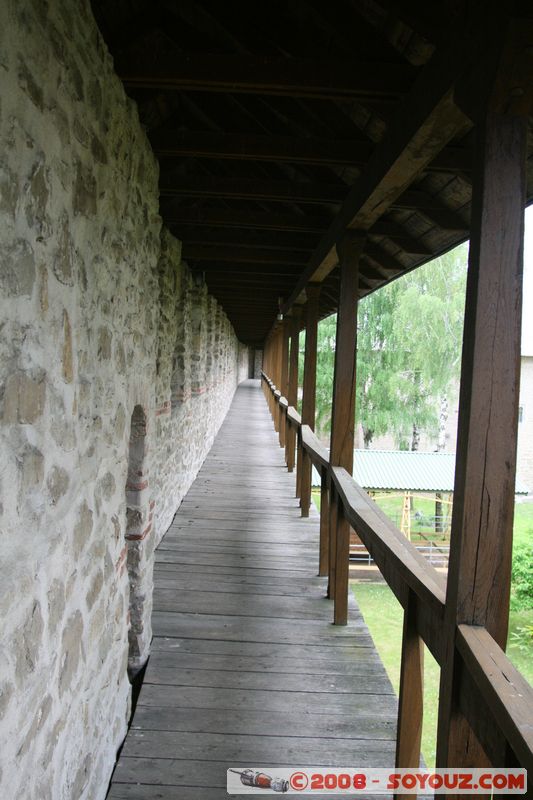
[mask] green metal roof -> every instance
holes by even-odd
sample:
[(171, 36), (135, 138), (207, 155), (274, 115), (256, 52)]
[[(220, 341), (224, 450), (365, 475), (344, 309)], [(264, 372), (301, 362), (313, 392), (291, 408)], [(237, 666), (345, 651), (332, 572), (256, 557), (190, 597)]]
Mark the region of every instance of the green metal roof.
[[(432, 492), (454, 492), (455, 453), (439, 452), (364, 450), (355, 450), (353, 475), (357, 483), (367, 490), (390, 490)], [(518, 478), (516, 479), (516, 494), (527, 494), (528, 490)], [(313, 474), (313, 483), (319, 484), (318, 472)]]

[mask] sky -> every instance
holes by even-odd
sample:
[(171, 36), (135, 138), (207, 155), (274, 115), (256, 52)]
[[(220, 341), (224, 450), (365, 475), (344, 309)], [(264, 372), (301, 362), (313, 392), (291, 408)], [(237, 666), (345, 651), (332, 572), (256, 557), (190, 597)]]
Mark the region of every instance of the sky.
[(522, 338), (522, 355), (533, 355), (533, 205), (527, 208), (525, 214), (524, 266), (523, 295)]

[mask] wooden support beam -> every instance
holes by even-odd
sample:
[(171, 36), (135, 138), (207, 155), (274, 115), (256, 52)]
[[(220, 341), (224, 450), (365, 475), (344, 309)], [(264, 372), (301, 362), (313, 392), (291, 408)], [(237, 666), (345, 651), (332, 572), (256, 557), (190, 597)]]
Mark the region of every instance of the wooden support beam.
[[(290, 406), (296, 408), (298, 396), (298, 371), (299, 339), (301, 316), (301, 305), (295, 305), (292, 311), (290, 335), (290, 353), (288, 383), (288, 394), (287, 398)], [(293, 472), (295, 463), (295, 450), (296, 438), (294, 428), (287, 423), (286, 440), (286, 460), (288, 471)]]
[(231, 281), (244, 283), (262, 281), (267, 283), (271, 292), (276, 293), (277, 289), (278, 283), (293, 282), (297, 279), (298, 273), (291, 268), (287, 269), (284, 265), (270, 267), (256, 264), (233, 265), (228, 268), (228, 264), (208, 264), (191, 267), (194, 273), (202, 272), (206, 277), (210, 276), (216, 281), (225, 283), (227, 287)]
[(123, 58), (117, 58), (114, 67), (126, 86), (134, 88), (148, 88), (175, 91), (195, 91), (243, 93), (329, 99), (334, 96), (349, 97), (397, 97), (410, 89), (417, 70), (406, 63), (381, 63), (377, 61), (308, 59), (258, 56), (245, 54), (233, 55), (208, 54), (194, 55), (177, 52), (159, 52), (156, 59), (149, 57), (144, 64), (137, 58), (133, 61)]
[[(420, 765), (420, 755), (423, 715), (424, 643), (418, 632), (416, 613), (417, 613), (417, 597), (412, 591), (408, 590), (409, 596), (404, 606), (404, 615), (400, 677), (400, 685), (395, 764), (396, 768), (409, 768), (418, 769)], [(418, 796), (414, 794), (405, 796), (414, 800)]]
[(373, 150), (373, 145), (367, 140), (334, 140), (284, 136), (229, 134), (201, 131), (186, 131), (166, 129), (155, 131), (150, 138), (153, 148), (157, 155), (168, 157), (183, 157), (273, 161), (287, 161), (306, 164), (361, 165), (369, 158)]
[[(322, 281), (337, 264), (335, 244), (346, 229), (369, 230), (383, 214), (410, 186), (414, 179), (428, 167), (458, 133), (467, 130), (471, 123), (467, 117), (454, 103), (453, 92), (454, 86), (475, 59), (478, 50), (464, 32), (458, 29), (451, 38), (449, 47), (439, 51), (422, 70), (410, 93), (404, 100), (381, 141), (349, 193), (340, 211), (319, 244), (293, 293), (287, 300), (286, 309), (300, 296), (309, 281)], [(482, 41), (482, 30), (478, 38)]]
[(309, 255), (304, 251), (267, 250), (260, 248), (254, 249), (250, 247), (236, 247), (228, 245), (213, 245), (191, 244), (183, 243), (183, 258), (206, 262), (220, 262), (270, 264), (306, 265)]
[(416, 210), (438, 226), (446, 230), (452, 230), (461, 231), (466, 234), (469, 227), (469, 223), (464, 221), (461, 215), (455, 211), (450, 210), (441, 200), (422, 190), (416, 189), (411, 189), (404, 192), (391, 204), (391, 208)]
[(330, 532), (329, 517), (330, 519), (330, 491), (328, 479), (327, 469), (323, 466), (320, 471), (321, 481), (320, 523), (319, 569), (318, 575), (324, 577), (329, 575)]
[(388, 219), (381, 219), (373, 225), (369, 232), (371, 234), (387, 237), (395, 244), (402, 248), (405, 252), (416, 255), (431, 256), (433, 251), (426, 245), (418, 239), (414, 238), (405, 228), (393, 221)]
[(276, 250), (280, 249), (311, 252), (318, 241), (320, 235), (307, 232), (242, 229), (234, 227), (210, 227), (203, 225), (195, 225), (181, 224), (179, 228), (179, 237), (182, 242), (192, 245), (211, 245), (232, 246), (244, 248), (260, 248), (270, 250)]
[[(306, 332), (302, 406), (302, 424), (308, 425), (314, 432), (315, 424), (316, 383), (317, 349), (320, 284), (309, 284), (306, 289), (307, 301), (305, 312), (305, 328)], [(311, 500), (311, 488), (312, 466), (308, 453), (300, 447), (301, 457), (301, 463), (298, 472), (300, 476), (300, 499), (301, 513), (302, 517), (308, 517)]]
[[(288, 383), (289, 363), (289, 354), (290, 328), (289, 319), (285, 318), (282, 323), (282, 346), (281, 364), (280, 385), (280, 390), (283, 396), (287, 399), (289, 387)], [(279, 438), (280, 447), (285, 448), (286, 442), (286, 424), (280, 425)]]
[[(332, 467), (341, 466), (351, 475), (353, 470), (353, 454), (354, 448), (357, 332), (357, 309), (359, 289), (359, 263), (366, 237), (358, 232), (349, 232), (341, 239), (337, 246), (341, 277), (340, 296), (337, 322), (331, 426), (330, 462)], [(347, 624), (349, 556), (349, 540), (350, 526), (334, 496), (334, 489), (330, 486), (330, 563), (329, 596), (335, 598), (334, 623), (343, 625)]]
[(260, 178), (240, 178), (198, 175), (183, 175), (170, 169), (162, 173), (160, 180), (160, 191), (162, 196), (180, 196), (237, 199), (245, 199), (298, 203), (341, 204), (350, 188), (342, 183), (318, 183), (299, 181), (271, 180)]
[(181, 224), (212, 227), (216, 226), (254, 229), (259, 230), (288, 231), (316, 233), (325, 230), (328, 224), (328, 218), (294, 214), (279, 214), (244, 212), (233, 210), (203, 209), (199, 210), (184, 208), (179, 204), (174, 203), (169, 197), (165, 202), (161, 202), (161, 213), (169, 226), (177, 226)]
[[(377, 149), (369, 140), (343, 139), (339, 140), (296, 137), (228, 134), (206, 131), (187, 131), (168, 129), (160, 129), (152, 133), (150, 139), (154, 152), (159, 156), (169, 158), (181, 157), (260, 161), (285, 161), (305, 164), (365, 167)], [(448, 172), (470, 170), (471, 154), (467, 148), (450, 147), (442, 154), (429, 151), (429, 157), (421, 163), (418, 155), (419, 172), (423, 169)], [(448, 139), (451, 138), (450, 125), (448, 121)]]
[[(277, 388), (278, 396), (280, 396), (279, 384), (281, 376), (282, 344), (282, 339), (281, 330), (278, 325), (275, 330), (274, 349), (274, 361), (273, 378)], [(279, 433), (281, 418), (281, 408), (277, 401), (274, 405), (274, 422), (275, 430)]]
[(460, 395), (457, 458), (446, 605), (447, 657), (442, 669), (436, 765), (460, 767), (476, 761), (483, 765), (484, 756), (458, 705), (461, 676), (461, 660), (454, 646), (457, 624), (484, 626), (502, 648), (506, 646), (510, 588), (520, 362), (523, 226), (525, 199), (527, 118), (507, 115), (489, 109), (478, 122), (476, 130), (478, 160), (474, 174), (471, 235)]

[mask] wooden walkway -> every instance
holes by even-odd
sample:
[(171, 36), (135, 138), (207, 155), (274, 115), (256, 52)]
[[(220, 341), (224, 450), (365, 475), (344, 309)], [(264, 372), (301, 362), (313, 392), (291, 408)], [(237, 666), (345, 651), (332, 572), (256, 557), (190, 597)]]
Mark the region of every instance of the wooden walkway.
[(294, 475), (288, 474), (258, 380), (240, 385), (228, 415), (203, 466), (157, 552), (153, 619), (154, 633), (152, 652), (133, 722), (119, 759), (108, 800), (222, 800), (226, 797), (226, 769), (232, 767), (318, 766), (389, 767), (394, 766), (396, 699), (355, 603), (351, 604), (349, 626), (337, 628), (331, 624), (332, 605), (325, 597), (325, 579), (317, 578), (319, 517), (313, 507), (309, 520), (301, 519), (294, 495)]

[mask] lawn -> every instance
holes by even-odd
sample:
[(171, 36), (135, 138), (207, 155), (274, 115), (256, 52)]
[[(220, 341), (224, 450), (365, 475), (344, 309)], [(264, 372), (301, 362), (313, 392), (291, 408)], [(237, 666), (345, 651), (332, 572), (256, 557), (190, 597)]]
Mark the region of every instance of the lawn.
[[(403, 616), (401, 606), (385, 583), (353, 583), (352, 587), (359, 606), (396, 692), (398, 693)], [(434, 767), (438, 705), (438, 694), (440, 673), (438, 665), (426, 648), (424, 671), (424, 718), (422, 740), (422, 753), (427, 765)], [(533, 686), (533, 640), (524, 636), (524, 631), (533, 625), (533, 609), (510, 612), (507, 652), (509, 658)], [(514, 548), (528, 542), (533, 544), (533, 503), (517, 503), (515, 507), (514, 528)], [(396, 502), (400, 503), (401, 514), (401, 499), (386, 498), (378, 503), (393, 519), (398, 512)], [(320, 494), (313, 493), (313, 499), (319, 509)]]
[[(394, 688), (398, 694), (403, 615), (401, 606), (387, 585), (382, 583), (354, 583), (352, 587), (357, 601)], [(439, 679), (439, 667), (426, 647), (424, 669), (424, 718), (422, 738), (422, 753), (427, 765), (435, 766), (435, 753)], [(508, 651), (509, 658), (528, 680), (533, 685), (533, 648), (514, 643), (514, 635), (520, 627), (533, 624), (533, 610), (532, 611), (511, 612)]]

